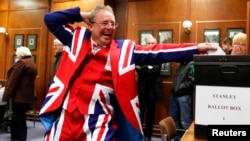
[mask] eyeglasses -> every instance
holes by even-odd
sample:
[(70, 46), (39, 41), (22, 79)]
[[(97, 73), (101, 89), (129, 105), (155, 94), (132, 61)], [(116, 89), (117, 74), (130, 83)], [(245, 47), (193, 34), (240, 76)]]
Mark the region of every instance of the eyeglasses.
[(102, 22), (96, 23), (98, 22), (91, 22), (94, 23), (102, 27), (109, 27), (109, 26), (113, 28), (117, 28), (118, 27), (118, 23), (108, 22)]
[(241, 43), (236, 42), (231, 45), (240, 46), (245, 46), (247, 44)]

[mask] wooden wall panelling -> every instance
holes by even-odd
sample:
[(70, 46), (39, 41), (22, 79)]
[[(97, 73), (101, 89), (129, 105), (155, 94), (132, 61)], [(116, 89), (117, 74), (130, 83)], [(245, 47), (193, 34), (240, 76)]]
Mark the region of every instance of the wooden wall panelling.
[(52, 0), (51, 7), (51, 11), (55, 11), (64, 9), (71, 8), (79, 6), (81, 9), (81, 11), (86, 11), (86, 12), (90, 11), (97, 5), (104, 5), (104, 0), (67, 0), (69, 1), (61, 0)]
[(248, 49), (248, 53), (250, 53), (250, 1), (248, 1), (247, 4), (247, 21), (246, 28), (246, 32), (248, 39), (248, 45), (247, 43)]
[[(0, 67), (1, 65), (0, 70), (0, 79), (6, 79), (6, 71), (5, 73), (6, 67), (6, 63), (5, 61), (7, 48), (8, 36), (7, 36), (4, 34), (0, 34)], [(7, 33), (8, 31), (7, 23), (8, 17), (8, 12), (3, 8), (5, 8), (5, 4), (3, 4), (3, 6), (0, 5), (1, 10), (0, 11), (1, 18), (0, 19), (0, 27), (4, 27), (6, 30)], [(3, 3), (5, 3), (4, 1)]]
[(24, 10), (35, 9), (48, 8), (48, 5), (50, 0), (8, 0), (9, 2), (9, 9), (12, 10)]
[[(170, 0), (164, 1), (161, 0), (157, 1), (148, 1), (128, 2), (128, 15), (136, 15), (134, 16), (128, 16), (128, 22), (127, 27), (128, 31), (131, 31), (134, 23), (162, 22), (182, 21), (186, 20), (187, 16), (185, 11), (187, 11), (187, 1), (177, 0)], [(240, 1), (236, 0), (225, 1), (211, 0), (210, 1), (204, 0), (191, 0), (190, 16), (190, 20), (193, 21), (193, 26), (191, 29), (191, 34), (187, 35), (183, 32), (181, 32), (181, 37), (180, 42), (196, 42), (195, 22), (198, 21), (227, 20), (246, 19), (246, 2), (249, 0), (244, 0)], [(134, 35), (130, 32), (127, 32), (127, 37), (133, 39)], [(234, 7), (233, 12), (229, 7)], [(222, 11), (224, 12), (217, 12)]]
[[(128, 30), (127, 34), (127, 38), (129, 38), (137, 41), (137, 33), (133, 31), (135, 29), (133, 29), (136, 24), (140, 24), (138, 26), (141, 24), (147, 23), (151, 23), (150, 27), (155, 25), (153, 24), (163, 23), (162, 25), (162, 29), (166, 28), (167, 24), (164, 27), (164, 23), (173, 22), (180, 22), (180, 26), (181, 24), (182, 19), (186, 18), (186, 12), (182, 12), (186, 10), (186, 1), (176, 0), (175, 1), (171, 0), (163, 1), (164, 0), (159, 0), (157, 1), (147, 1), (129, 2), (128, 5), (128, 15), (134, 15), (132, 16), (128, 16), (128, 20), (127, 29)], [(180, 39), (175, 39), (175, 43), (177, 40), (180, 41), (178, 40)], [(178, 10), (181, 9), (183, 10)]]
[(204, 29), (220, 29), (220, 40), (221, 40), (226, 37), (227, 37), (227, 29), (230, 28), (244, 28), (246, 31), (246, 20), (212, 20), (210, 21), (196, 21), (196, 42), (204, 42)]
[(117, 21), (119, 25), (117, 29), (116, 30), (115, 39), (125, 39), (126, 37), (127, 32), (131, 32), (129, 31), (127, 31), (127, 17), (128, 19), (127, 10), (127, 3), (123, 3), (125, 2), (121, 3), (115, 3), (115, 7), (113, 7), (115, 14), (116, 18), (116, 22)]
[(246, 4), (248, 0), (218, 0), (191, 0), (191, 19), (193, 19), (197, 21), (218, 20), (226, 20), (245, 19), (246, 17)]
[[(201, 22), (208, 23), (210, 22), (210, 24), (214, 23), (212, 26), (210, 25), (210, 27), (214, 28), (215, 27), (220, 28), (222, 33), (221, 35), (222, 39), (227, 34), (223, 34), (227, 31), (224, 29), (231, 27), (242, 27), (242, 24), (238, 25), (239, 21), (247, 19), (246, 18), (246, 4), (248, 0), (240, 0), (242, 1), (236, 0), (230, 0), (226, 1), (222, 0), (208, 0), (210, 1), (204, 0), (192, 0), (191, 5), (191, 19), (193, 22), (192, 32), (190, 38), (191, 36), (191, 42), (200, 42), (202, 41), (200, 31), (198, 33), (196, 25)], [(233, 9), (228, 8), (230, 7), (233, 8)]]
[(5, 10), (9, 9), (8, 8), (9, 1), (5, 0), (2, 0), (0, 4), (0, 11)]
[(104, 4), (105, 0), (50, 0), (52, 4), (53, 3), (69, 3), (67, 2), (72, 3), (83, 5), (86, 5), (91, 4), (90, 6), (92, 6), (92, 4), (100, 5), (98, 4)]
[(5, 60), (6, 56), (6, 46), (7, 38), (5, 34), (0, 34), (0, 79), (6, 79), (6, 75), (5, 70), (6, 64)]

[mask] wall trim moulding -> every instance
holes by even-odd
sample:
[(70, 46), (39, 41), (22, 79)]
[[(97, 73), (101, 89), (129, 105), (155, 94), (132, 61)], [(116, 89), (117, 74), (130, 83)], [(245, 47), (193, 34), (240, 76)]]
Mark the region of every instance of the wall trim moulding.
[(207, 23), (220, 22), (237, 22), (248, 21), (245, 19), (240, 19), (238, 20), (211, 20), (199, 21), (195, 21), (196, 24), (201, 23)]

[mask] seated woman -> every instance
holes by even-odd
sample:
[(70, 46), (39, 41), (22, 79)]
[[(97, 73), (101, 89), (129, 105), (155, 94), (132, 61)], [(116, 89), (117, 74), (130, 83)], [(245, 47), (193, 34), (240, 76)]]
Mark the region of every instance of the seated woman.
[(247, 35), (244, 33), (239, 32), (239, 34), (238, 32), (235, 36), (234, 34), (233, 40), (233, 44), (232, 42), (233, 48), (231, 54), (232, 55), (241, 55), (248, 54), (247, 51)]

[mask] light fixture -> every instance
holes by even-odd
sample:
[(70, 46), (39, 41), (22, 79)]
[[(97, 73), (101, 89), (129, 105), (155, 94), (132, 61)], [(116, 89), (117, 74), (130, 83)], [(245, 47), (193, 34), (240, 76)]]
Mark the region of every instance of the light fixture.
[(184, 32), (189, 34), (191, 32), (192, 22), (189, 20), (185, 20), (185, 22), (184, 20), (182, 24), (185, 30), (186, 31)]
[(5, 34), (6, 37), (8, 34), (6, 31), (7, 30), (3, 27), (0, 27), (0, 34)]

